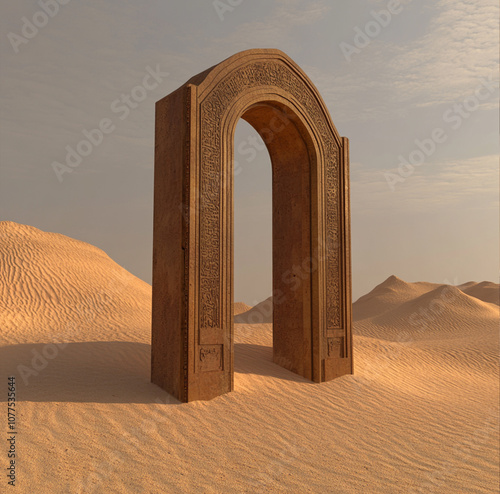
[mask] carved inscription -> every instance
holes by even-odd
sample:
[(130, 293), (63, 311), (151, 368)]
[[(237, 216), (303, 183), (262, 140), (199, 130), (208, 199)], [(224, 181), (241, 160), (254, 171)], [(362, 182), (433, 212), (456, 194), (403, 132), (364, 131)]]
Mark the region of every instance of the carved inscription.
[(339, 231), (340, 217), (338, 192), (339, 188), (338, 149), (332, 146), (329, 153), (335, 165), (333, 167), (331, 162), (325, 162), (325, 190), (326, 202), (325, 206), (326, 210), (326, 289), (327, 297), (326, 316), (327, 322), (326, 326), (327, 330), (341, 328), (341, 307), (340, 278), (341, 274), (340, 269), (340, 245)]
[(327, 338), (328, 357), (333, 358), (331, 357), (344, 358), (344, 352), (343, 337), (337, 337), (333, 338)]
[(204, 111), (202, 111), (203, 127), (206, 136), (202, 139), (202, 153), (200, 187), (200, 311), (200, 328), (214, 328), (221, 327), (220, 320), (220, 295), (221, 275), (220, 271), (221, 261), (220, 243), (221, 235), (221, 160), (216, 158), (220, 143), (218, 126), (215, 121), (208, 123)]
[(201, 104), (200, 195), (200, 332), (205, 328), (220, 328), (222, 311), (221, 302), (222, 256), (220, 239), (223, 237), (221, 217), (222, 182), (222, 159), (223, 153), (221, 141), (223, 116), (230, 107), (232, 102), (244, 91), (258, 87), (278, 87), (292, 95), (310, 117), (323, 145), (324, 163), (326, 222), (326, 321), (326, 329), (341, 328), (340, 253), (341, 246), (339, 236), (340, 221), (339, 196), (339, 149), (320, 103), (302, 78), (291, 70), (283, 61), (257, 61), (231, 72), (225, 79), (220, 82)]
[(199, 367), (200, 371), (206, 372), (211, 371), (219, 371), (223, 370), (223, 345), (204, 345), (199, 348)]

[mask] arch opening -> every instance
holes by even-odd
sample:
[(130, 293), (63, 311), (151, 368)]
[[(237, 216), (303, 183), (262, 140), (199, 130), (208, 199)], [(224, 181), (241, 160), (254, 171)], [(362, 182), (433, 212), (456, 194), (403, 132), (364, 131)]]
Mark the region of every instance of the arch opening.
[(241, 118), (251, 125), (261, 137), (266, 146), (270, 156), (272, 172), (272, 285), (273, 361), (283, 367), (308, 379), (313, 380), (312, 324), (313, 284), (314, 269), (312, 237), (312, 214), (311, 199), (316, 196), (313, 186), (312, 174), (315, 167), (315, 151), (310, 134), (297, 114), (288, 106), (282, 103), (263, 100), (250, 105), (241, 112)]
[[(271, 296), (272, 290), (272, 171), (270, 157), (266, 145), (254, 128), (240, 117), (236, 126), (234, 140), (234, 195), (233, 199), (234, 211), (234, 300), (253, 307)], [(271, 311), (266, 321), (270, 323)], [(237, 310), (243, 310), (243, 306)]]

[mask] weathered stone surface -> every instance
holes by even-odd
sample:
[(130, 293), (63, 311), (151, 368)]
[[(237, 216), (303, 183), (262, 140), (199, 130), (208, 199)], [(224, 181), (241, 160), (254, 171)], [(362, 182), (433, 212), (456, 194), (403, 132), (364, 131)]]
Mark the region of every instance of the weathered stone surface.
[(352, 372), (351, 291), (348, 140), (340, 137), (316, 88), (300, 68), (280, 50), (249, 50), (235, 55), (193, 78), (179, 89), (157, 102), (156, 114), (152, 343), (152, 381), (182, 401), (209, 399), (233, 390), (233, 180), (234, 130), (241, 117), (253, 126), (266, 143), (272, 161), (273, 211), (273, 355), (276, 363), (315, 382), (322, 382)]

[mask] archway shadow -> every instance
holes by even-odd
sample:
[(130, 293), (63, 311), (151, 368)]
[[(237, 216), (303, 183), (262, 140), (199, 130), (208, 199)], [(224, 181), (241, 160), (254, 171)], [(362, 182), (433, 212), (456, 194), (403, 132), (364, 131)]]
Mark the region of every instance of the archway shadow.
[[(51, 402), (142, 403), (180, 405), (179, 401), (157, 386), (150, 382), (150, 368), (151, 346), (145, 343), (113, 341), (98, 341), (94, 342), (79, 342), (60, 344), (20, 344), (0, 347), (0, 360), (1, 376), (16, 376), (16, 401)], [(272, 362), (272, 347), (241, 343), (235, 345), (235, 372), (239, 373), (263, 375), (296, 382), (309, 383), (307, 380), (283, 368)], [(1, 393), (0, 402), (7, 402), (7, 393)]]
[[(140, 403), (158, 403), (176, 405), (181, 403), (159, 387), (150, 382), (150, 345), (136, 342), (105, 341), (65, 343), (61, 345), (53, 344), (23, 344), (0, 347), (0, 359), (3, 376), (15, 376), (17, 385), (16, 396), (17, 401), (50, 402)], [(0, 401), (6, 401), (6, 392), (0, 396)]]
[(288, 370), (273, 362), (273, 348), (269, 346), (245, 343), (235, 343), (234, 348), (234, 367), (235, 373), (250, 374), (256, 374), (299, 383), (308, 384), (314, 384), (305, 378)]

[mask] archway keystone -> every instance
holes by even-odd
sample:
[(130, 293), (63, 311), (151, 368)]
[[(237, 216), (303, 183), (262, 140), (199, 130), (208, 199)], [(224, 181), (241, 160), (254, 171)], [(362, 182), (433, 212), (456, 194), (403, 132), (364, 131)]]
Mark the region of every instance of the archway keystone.
[(316, 88), (300, 68), (280, 50), (250, 50), (239, 53), (198, 75), (156, 104), (152, 343), (152, 381), (183, 402), (212, 398), (233, 390), (233, 179), (234, 133), (237, 122), (241, 117), (253, 126), (266, 143), (272, 163), (273, 212), (273, 358), (276, 363), (315, 382), (327, 381), (352, 372), (350, 241), (348, 139), (340, 137)]

